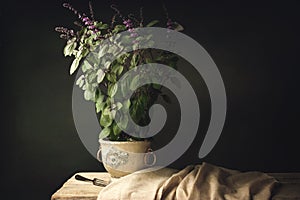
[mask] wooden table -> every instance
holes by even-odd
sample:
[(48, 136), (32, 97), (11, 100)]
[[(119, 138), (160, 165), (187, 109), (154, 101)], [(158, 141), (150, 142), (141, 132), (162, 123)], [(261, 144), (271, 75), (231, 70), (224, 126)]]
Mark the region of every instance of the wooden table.
[[(110, 176), (108, 173), (100, 172), (82, 172), (74, 174), (70, 179), (66, 181), (60, 189), (52, 195), (51, 200), (96, 200), (99, 193), (103, 187), (95, 186), (89, 182), (79, 181), (75, 180), (75, 175), (79, 174), (85, 177), (93, 179), (94, 178), (98, 178), (106, 180), (110, 180)], [(273, 200), (293, 200), (300, 199), (300, 173), (269, 173), (269, 175), (273, 176), (282, 184), (276, 191), (272, 199)]]
[(75, 179), (75, 175), (78, 174), (91, 179), (95, 178), (99, 178), (105, 180), (110, 180), (110, 176), (108, 173), (102, 172), (81, 172), (73, 175), (70, 179), (65, 182), (61, 188), (52, 195), (51, 200), (96, 200), (99, 193), (103, 187), (97, 186), (95, 186), (90, 182), (79, 181)]

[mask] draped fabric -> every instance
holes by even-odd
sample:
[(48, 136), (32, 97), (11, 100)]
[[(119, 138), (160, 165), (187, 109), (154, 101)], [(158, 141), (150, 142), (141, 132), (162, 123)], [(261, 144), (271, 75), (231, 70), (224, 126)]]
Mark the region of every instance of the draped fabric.
[(103, 189), (98, 196), (98, 200), (114, 200), (118, 199), (123, 200), (133, 199), (152, 200), (174, 200), (172, 199), (183, 200), (187, 199), (196, 200), (264, 200), (271, 199), (272, 190), (277, 183), (275, 179), (262, 172), (241, 172), (220, 167), (219, 167), (206, 163), (199, 165), (191, 165), (179, 171), (174, 169), (165, 168), (154, 171), (144, 170), (128, 175), (114, 181)]

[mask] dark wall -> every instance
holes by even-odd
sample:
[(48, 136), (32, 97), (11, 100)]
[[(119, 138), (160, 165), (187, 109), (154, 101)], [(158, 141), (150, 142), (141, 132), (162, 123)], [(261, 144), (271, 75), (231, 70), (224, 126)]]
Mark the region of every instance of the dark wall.
[[(219, 141), (211, 153), (201, 161), (196, 157), (205, 131), (208, 115), (204, 114), (204, 122), (192, 147), (176, 162), (171, 166), (179, 168), (192, 163), (208, 162), (230, 168), (241, 170), (258, 170), (268, 172), (279, 172), (300, 171), (298, 130), (299, 100), (299, 35), (299, 6), (297, 2), (287, 1), (283, 3), (268, 2), (228, 3), (219, 4), (211, 2), (192, 3), (187, 1), (165, 1), (170, 15), (185, 27), (185, 33), (199, 42), (208, 52), (214, 60), (222, 75), (227, 92), (228, 106), (226, 123)], [(61, 7), (62, 1), (35, 1), (11, 1), (1, 4), (1, 84), (2, 88), (1, 103), (2, 107), (1, 171), (4, 177), (1, 188), (17, 197), (31, 197), (31, 199), (49, 199), (51, 195), (69, 176), (78, 171), (103, 171), (102, 165), (89, 154), (78, 137), (72, 118), (71, 99), (74, 77), (68, 76), (68, 70), (71, 60), (63, 57), (62, 50), (65, 43), (59, 39), (53, 28), (59, 25), (70, 26), (75, 17), (68, 11)], [(120, 2), (120, 9), (125, 13), (138, 9), (140, 5), (145, 5), (145, 17), (162, 19), (163, 15), (160, 1), (131, 1), (128, 3)], [(96, 1), (94, 5), (97, 16), (109, 21), (112, 14), (109, 1)], [(201, 77), (194, 75), (193, 69), (182, 69), (197, 90), (200, 100), (202, 95)], [(87, 2), (72, 0), (72, 4), (80, 9), (87, 11)], [(201, 107), (205, 112), (209, 112), (206, 100)]]

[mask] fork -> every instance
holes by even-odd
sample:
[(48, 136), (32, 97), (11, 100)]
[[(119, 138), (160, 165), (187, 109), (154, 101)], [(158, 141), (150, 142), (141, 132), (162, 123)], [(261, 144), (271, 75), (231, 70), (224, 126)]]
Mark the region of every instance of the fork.
[(107, 181), (97, 178), (90, 179), (77, 174), (76, 176), (75, 174), (75, 178), (76, 180), (85, 181), (92, 182), (93, 184), (94, 185), (104, 187), (106, 186), (111, 182)]

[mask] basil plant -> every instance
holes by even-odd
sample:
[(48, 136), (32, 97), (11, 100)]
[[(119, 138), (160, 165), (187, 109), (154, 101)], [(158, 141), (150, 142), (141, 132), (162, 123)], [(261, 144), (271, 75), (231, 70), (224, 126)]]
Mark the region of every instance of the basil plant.
[[(114, 98), (118, 88), (118, 80), (125, 75), (128, 71), (137, 69), (139, 65), (150, 63), (160, 63), (175, 68), (178, 60), (175, 54), (154, 49), (138, 49), (125, 53), (123, 51), (126, 45), (138, 46), (141, 42), (147, 42), (151, 47), (151, 35), (141, 37), (136, 33), (136, 28), (144, 27), (144, 21), (141, 10), (141, 15), (139, 20), (132, 15), (123, 16), (119, 10), (113, 5), (111, 7), (115, 12), (109, 24), (95, 19), (91, 4), (89, 5), (90, 11), (89, 16), (84, 13), (80, 13), (66, 2), (63, 6), (73, 12), (79, 18), (74, 24), (78, 26), (78, 30), (69, 29), (64, 27), (56, 27), (56, 31), (60, 33), (60, 37), (67, 41), (63, 51), (64, 56), (70, 56), (74, 58), (70, 68), (70, 75), (74, 74), (79, 67), (82, 73), (75, 82), (84, 92), (84, 98), (95, 103), (95, 110), (99, 117), (99, 122), (102, 130), (99, 134), (100, 139), (106, 138), (110, 140), (125, 141), (140, 140), (140, 138), (131, 136), (122, 131), (128, 125), (128, 117), (122, 116), (118, 125), (115, 120), (116, 112), (121, 109), (125, 109), (129, 110), (130, 116), (135, 123), (141, 126), (145, 126), (149, 124), (150, 118), (148, 114), (149, 109), (160, 96), (167, 102), (170, 101), (169, 97), (162, 92), (162, 85), (151, 83), (135, 89), (130, 97), (126, 96), (116, 102)], [(140, 72), (130, 81), (125, 82), (120, 88), (124, 87), (129, 88), (136, 88), (137, 81), (142, 72)], [(183, 29), (182, 26), (167, 17), (167, 28), (179, 31)], [(129, 34), (122, 38), (112, 37), (123, 31), (128, 31)], [(148, 23), (145, 27), (157, 25), (159, 21), (155, 20)], [(158, 79), (169, 75), (158, 72)], [(113, 54), (116, 59), (111, 62), (109, 54)], [(102, 42), (109, 41), (106, 45)], [(115, 38), (111, 42), (109, 38)], [(100, 45), (102, 49), (97, 49)]]

